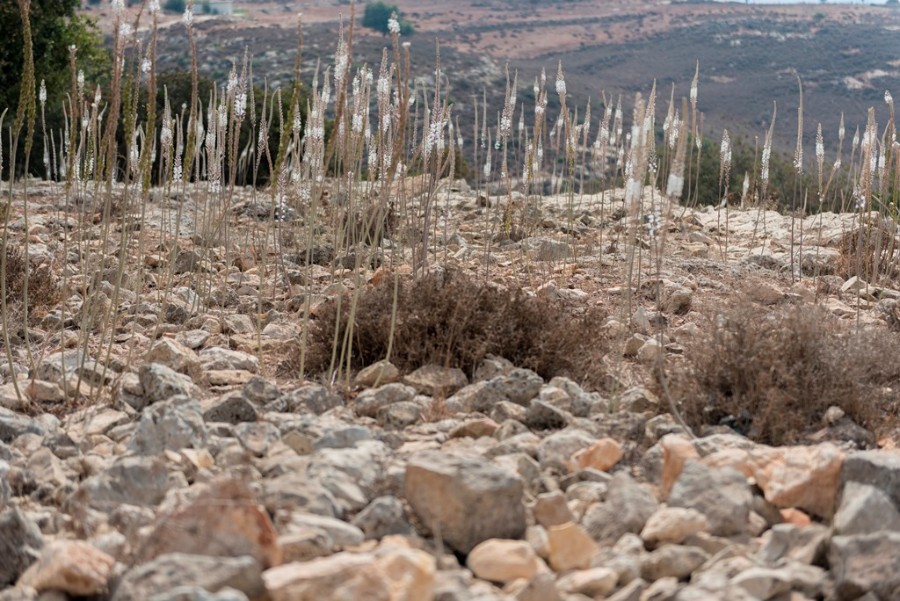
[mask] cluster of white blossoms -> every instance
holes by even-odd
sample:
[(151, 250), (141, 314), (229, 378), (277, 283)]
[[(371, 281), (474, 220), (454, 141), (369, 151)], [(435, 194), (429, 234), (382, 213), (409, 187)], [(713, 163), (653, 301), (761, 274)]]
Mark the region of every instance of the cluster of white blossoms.
[(400, 35), (401, 27), (396, 13), (393, 13), (388, 20), (388, 28), (389, 32), (393, 35)]

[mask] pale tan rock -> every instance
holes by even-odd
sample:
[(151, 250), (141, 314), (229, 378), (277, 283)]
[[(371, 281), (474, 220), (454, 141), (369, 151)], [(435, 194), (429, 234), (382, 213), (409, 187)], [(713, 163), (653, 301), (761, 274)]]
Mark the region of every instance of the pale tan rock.
[(562, 601), (559, 592), (556, 587), (553, 574), (549, 573), (542, 573), (537, 575), (529, 581), (521, 580), (516, 580), (504, 587), (504, 593), (510, 596), (516, 601)]
[(667, 543), (680, 544), (691, 535), (703, 532), (709, 532), (710, 527), (709, 522), (705, 516), (695, 509), (676, 507), (662, 507), (649, 518), (640, 535), (644, 541), (651, 545)]
[(38, 560), (27, 569), (19, 578), (18, 585), (31, 587), (38, 591), (58, 590), (76, 596), (85, 596), (98, 594), (105, 590), (111, 570), (115, 563), (115, 559), (84, 541), (57, 540), (45, 545)]
[(550, 565), (556, 572), (562, 572), (574, 569), (586, 569), (590, 566), (593, 559), (599, 551), (599, 547), (583, 527), (575, 523), (569, 523), (557, 526), (553, 526), (547, 529), (549, 548), (549, 559)]
[(663, 450), (663, 467), (660, 488), (660, 498), (667, 499), (672, 487), (680, 475), (686, 460), (698, 458), (699, 454), (691, 441), (683, 436), (670, 434), (663, 437), (660, 442)]
[(56, 383), (40, 380), (31, 380), (25, 388), (26, 393), (31, 400), (38, 403), (46, 402), (53, 403), (60, 402), (65, 400), (65, 394), (61, 387)]
[(577, 594), (586, 595), (593, 598), (597, 598), (610, 594), (615, 588), (619, 577), (614, 570), (604, 567), (592, 568), (592, 569), (573, 571), (558, 580), (556, 585), (560, 590), (570, 594)]
[(400, 373), (397, 367), (393, 365), (390, 361), (380, 361), (364, 368), (358, 373), (354, 379), (354, 384), (361, 387), (370, 388), (379, 386), (385, 384), (396, 382), (400, 380)]
[(467, 553), (480, 542), (491, 539), (518, 539), (524, 534), (526, 527), (525, 507), (523, 503), (524, 483), (518, 475), (484, 459), (448, 455), (434, 451), (416, 452), (405, 467), (404, 496), (422, 525), (434, 534), (439, 533), (447, 545), (462, 553)]
[(566, 497), (562, 492), (556, 491), (539, 494), (532, 508), (532, 511), (535, 521), (542, 526), (547, 527), (560, 525), (576, 520), (568, 505)]
[(131, 420), (131, 418), (127, 413), (113, 409), (109, 407), (100, 408), (90, 407), (84, 416), (84, 422), (82, 426), (82, 433), (86, 436), (105, 434), (110, 430)]
[(810, 516), (801, 510), (794, 508), (780, 509), (780, 514), (784, 523), (791, 524), (802, 527), (809, 526), (812, 522)]
[(834, 444), (824, 443), (811, 447), (800, 446), (777, 449), (768, 463), (755, 473), (755, 477), (767, 500), (780, 508), (796, 507), (826, 518), (833, 514), (840, 481), (841, 470), (846, 454)]
[(224, 370), (209, 370), (205, 372), (208, 384), (211, 386), (236, 386), (245, 384), (254, 377), (254, 374), (246, 370), (233, 369), (226, 369)]
[(26, 393), (26, 382), (18, 381), (18, 395), (16, 391), (16, 384), (11, 382), (6, 384), (0, 385), (0, 406), (15, 411), (22, 412), (27, 411), (30, 406), (30, 401)]
[(491, 539), (483, 542), (474, 547), (468, 556), (467, 565), (477, 577), (486, 580), (505, 583), (521, 578), (528, 580), (545, 568), (544, 564), (537, 556), (533, 548), (526, 541), (498, 539)]
[(637, 353), (637, 358), (639, 362), (646, 366), (652, 366), (658, 361), (663, 351), (663, 347), (656, 338), (650, 338), (640, 348)]
[[(366, 584), (365, 568), (375, 562), (371, 553), (355, 554), (344, 552), (332, 556), (314, 559), (309, 561), (288, 563), (265, 571), (262, 576), (266, 589), (272, 601), (317, 601), (328, 598), (337, 598), (337, 590), (350, 591), (354, 585)], [(378, 579), (369, 575), (371, 588), (369, 596), (360, 598), (382, 601), (389, 598), (384, 586)]]
[(817, 445), (773, 448), (763, 445), (757, 445), (749, 450), (729, 449), (716, 452), (703, 459), (703, 463), (715, 467), (727, 465), (737, 469), (756, 482), (763, 491), (766, 499), (778, 508), (797, 508), (827, 518), (833, 514), (840, 481), (841, 470), (846, 454), (838, 447), (830, 442)]
[(418, 393), (430, 396), (440, 396), (445, 399), (468, 384), (468, 380), (464, 372), (458, 368), (445, 367), (440, 365), (430, 364), (417, 369), (403, 378), (404, 383), (415, 388)]
[(163, 338), (154, 343), (143, 359), (147, 362), (153, 362), (163, 364), (178, 372), (186, 374), (193, 378), (198, 376), (200, 371), (200, 362), (196, 353), (184, 344), (172, 338)]
[(381, 575), (390, 594), (389, 601), (429, 601), (433, 596), (436, 567), (435, 559), (429, 554), (423, 551), (414, 549), (408, 549), (392, 546), (384, 555), (379, 557), (372, 568), (375, 573)]
[(433, 598), (436, 563), (432, 556), (423, 551), (398, 547), (392, 547), (381, 551), (354, 554), (346, 552), (305, 562), (293, 562), (263, 572), (264, 583), (272, 601), (321, 601), (325, 599), (363, 601), (429, 601)]
[(493, 436), (499, 426), (493, 419), (487, 418), (481, 418), (466, 421), (451, 430), (448, 434), (448, 438), (461, 438), (468, 437), (473, 438), (488, 437)]
[(592, 468), (604, 471), (608, 471), (617, 464), (624, 454), (621, 446), (618, 442), (611, 438), (602, 438), (587, 448), (577, 451), (572, 457), (572, 463), (580, 469)]

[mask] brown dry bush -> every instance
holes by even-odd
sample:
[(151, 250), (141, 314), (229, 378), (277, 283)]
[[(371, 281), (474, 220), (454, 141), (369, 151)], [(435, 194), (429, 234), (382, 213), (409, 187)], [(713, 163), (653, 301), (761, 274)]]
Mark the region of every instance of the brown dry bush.
[[(605, 381), (602, 359), (609, 347), (601, 327), (606, 314), (600, 307), (578, 308), (532, 296), (521, 290), (509, 290), (479, 281), (458, 273), (448, 272), (399, 281), (396, 293), (396, 316), (390, 360), (402, 371), (410, 371), (429, 363), (458, 367), (471, 376), (487, 354), (504, 357), (517, 366), (532, 369), (544, 378), (565, 375), (590, 388), (599, 388)], [(360, 293), (352, 331), (351, 368), (355, 370), (388, 357), (395, 289), (394, 282), (387, 277), (384, 282)], [(350, 313), (349, 298), (329, 302), (312, 328), (306, 355), (307, 373), (323, 373), (330, 369), (334, 339), (343, 342)], [(299, 349), (284, 367), (296, 370), (299, 366)]]
[(884, 276), (893, 281), (900, 278), (900, 270), (894, 257), (898, 250), (898, 240), (895, 234), (896, 226), (890, 222), (884, 222), (880, 224), (868, 224), (845, 233), (838, 242), (839, 255), (837, 265), (837, 274), (846, 279), (855, 276), (873, 284)]
[(759, 442), (775, 445), (797, 443), (806, 435), (821, 428), (823, 414), (832, 405), (838, 406), (857, 423), (875, 432), (885, 430), (900, 417), (900, 357), (895, 350), (900, 347), (900, 336), (883, 330), (858, 330), (846, 326), (821, 308), (806, 306), (768, 313), (750, 304), (740, 304), (718, 316), (710, 326), (710, 331), (690, 344), (686, 350), (686, 366), (670, 375), (673, 397), (682, 403), (685, 418), (693, 428), (718, 424), (729, 417), (746, 422), (747, 435)]
[[(20, 325), (24, 306), (26, 275), (26, 258), (24, 253), (20, 248), (13, 246), (8, 246), (6, 250), (6, 270), (5, 279), (6, 301), (10, 327)], [(56, 279), (53, 275), (49, 266), (44, 265), (39, 267), (31, 269), (27, 275), (29, 311), (32, 317), (39, 315), (45, 310), (54, 306), (61, 299), (61, 293)]]

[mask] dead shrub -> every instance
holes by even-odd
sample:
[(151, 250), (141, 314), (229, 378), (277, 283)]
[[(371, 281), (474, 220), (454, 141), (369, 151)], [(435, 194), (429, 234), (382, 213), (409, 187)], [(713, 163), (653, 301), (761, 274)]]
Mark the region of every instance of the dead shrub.
[(729, 418), (745, 426), (748, 436), (760, 442), (776, 445), (798, 443), (805, 435), (821, 428), (823, 414), (832, 404), (841, 407), (854, 421), (872, 431), (882, 431), (900, 418), (900, 358), (897, 354), (900, 336), (889, 332), (849, 328), (821, 308), (806, 306), (768, 313), (748, 304), (742, 304), (723, 313), (714, 320), (708, 332), (687, 346), (685, 368), (673, 370), (670, 379), (673, 396), (682, 403), (685, 418), (692, 427), (718, 424)]
[(15, 246), (9, 245), (6, 250), (6, 271), (5, 278), (6, 300), (8, 315), (8, 322), (12, 325), (21, 323), (21, 319), (24, 309), (26, 278), (27, 282), (29, 310), (32, 316), (38, 316), (60, 301), (61, 293), (56, 279), (47, 265), (31, 268), (26, 275), (26, 258), (23, 250)]
[[(602, 385), (605, 373), (601, 361), (608, 348), (601, 326), (606, 313), (600, 308), (576, 308), (532, 296), (521, 290), (507, 290), (451, 272), (430, 275), (416, 280), (405, 279), (398, 282), (396, 293), (396, 315), (390, 359), (401, 371), (410, 371), (426, 364), (438, 364), (460, 368), (471, 376), (487, 355), (503, 356), (517, 366), (532, 369), (544, 378), (564, 375), (594, 389)], [(383, 282), (361, 293), (357, 303), (350, 347), (352, 369), (356, 370), (388, 357), (395, 289), (394, 281), (387, 277)], [(341, 302), (331, 301), (324, 306), (310, 333), (305, 364), (308, 373), (326, 373), (331, 365), (334, 340), (338, 341), (338, 356), (345, 337), (350, 316), (350, 299), (344, 298)], [(300, 369), (298, 349), (283, 367), (292, 370)]]
[(867, 224), (845, 233), (838, 242), (839, 255), (837, 265), (837, 274), (846, 279), (854, 276), (874, 284), (879, 278), (886, 277), (891, 280), (900, 279), (900, 273), (895, 256), (900, 245), (895, 234), (895, 226), (887, 221), (876, 224)]

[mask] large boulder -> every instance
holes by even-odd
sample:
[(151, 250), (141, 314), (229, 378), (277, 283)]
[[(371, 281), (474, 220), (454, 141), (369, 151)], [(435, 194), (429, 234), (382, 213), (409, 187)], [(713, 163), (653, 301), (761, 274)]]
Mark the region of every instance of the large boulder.
[(522, 537), (526, 527), (522, 480), (516, 475), (482, 459), (448, 455), (437, 452), (425, 452), (408, 462), (405, 477), (405, 496), (427, 534), (439, 537), (455, 550), (466, 554), (479, 543), (491, 538), (518, 539)]

